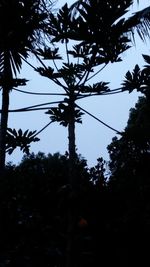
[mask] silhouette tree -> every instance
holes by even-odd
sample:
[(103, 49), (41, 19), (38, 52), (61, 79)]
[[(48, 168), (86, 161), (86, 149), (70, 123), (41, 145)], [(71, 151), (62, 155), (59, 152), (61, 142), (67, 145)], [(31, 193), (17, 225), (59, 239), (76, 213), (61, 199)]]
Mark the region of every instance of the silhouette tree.
[[(0, 83), (2, 91), (2, 104), (1, 117), (0, 140), (0, 172), (4, 170), (5, 162), (6, 138), (7, 132), (8, 114), (9, 102), (9, 94), (12, 89), (22, 85), (25, 85), (27, 81), (24, 79), (17, 79), (17, 73), (19, 73), (21, 69), (22, 63), (22, 58), (27, 58), (29, 51), (32, 51), (38, 36), (38, 42), (39, 40), (40, 32), (44, 26), (44, 22), (46, 18), (46, 13), (44, 9), (43, 10), (44, 1), (23, 1), (13, 0), (9, 1), (1, 1), (0, 8), (0, 33), (1, 37), (0, 46)], [(8, 19), (6, 24), (6, 18)]]
[(128, 71), (125, 76), (125, 79), (123, 83), (124, 90), (128, 90), (130, 94), (134, 89), (141, 93), (145, 95), (140, 97), (134, 108), (131, 108), (128, 121), (127, 126), (122, 134), (122, 137), (119, 139), (115, 137), (113, 138), (112, 143), (108, 146), (108, 150), (110, 155), (110, 166), (112, 177), (121, 171), (126, 175), (126, 171), (128, 168), (128, 173), (131, 171), (132, 176), (137, 175), (137, 172), (139, 172), (139, 167), (143, 173), (145, 169), (140, 167), (140, 162), (145, 162), (146, 165), (148, 157), (149, 159), (150, 134), (150, 130), (149, 117), (150, 111), (149, 107), (150, 103), (150, 89), (149, 91), (150, 80), (149, 76), (150, 72), (150, 57), (147, 55), (142, 55), (147, 65), (146, 64), (142, 70), (137, 64), (132, 72)]
[[(124, 233), (124, 237), (122, 238), (122, 242), (130, 238), (131, 240), (131, 245), (127, 244), (125, 249), (130, 256), (130, 260), (134, 261), (134, 263), (144, 261), (144, 259), (148, 260), (146, 255), (147, 249), (145, 245), (141, 246), (141, 240), (149, 237), (149, 228), (148, 226), (150, 222), (149, 217), (150, 202), (149, 195), (150, 186), (149, 175), (150, 167), (149, 169), (150, 153), (150, 125), (149, 121), (150, 111), (150, 81), (149, 77), (150, 71), (150, 57), (144, 54), (143, 56), (147, 64), (141, 70), (137, 64), (132, 72), (127, 72), (125, 80), (123, 84), (124, 88), (130, 92), (137, 90), (143, 94), (139, 99), (134, 108), (130, 110), (129, 118), (125, 129), (121, 138), (114, 137), (111, 144), (108, 146), (108, 150), (110, 157), (110, 163), (109, 163), (111, 174), (108, 182), (108, 186), (112, 196), (112, 208), (113, 214), (119, 215), (115, 219), (115, 224), (117, 225), (119, 233)], [(133, 245), (140, 254), (136, 257), (132, 250)], [(140, 238), (140, 243), (137, 237), (137, 230)], [(133, 238), (131, 239), (131, 234)]]
[[(102, 81), (89, 86), (88, 82), (110, 63), (121, 61), (120, 54), (127, 50), (131, 45), (131, 37), (129, 34), (142, 20), (132, 17), (127, 20), (121, 18), (126, 13), (133, 1), (114, 2), (110, 1), (103, 1), (99, 4), (94, 1), (83, 2), (82, 1), (77, 7), (77, 12), (74, 13), (74, 9), (69, 9), (67, 3), (62, 7), (56, 15), (51, 14), (47, 31), (51, 38), (49, 47), (37, 50), (36, 55), (40, 62), (42, 60), (38, 58), (42, 56), (44, 60), (52, 60), (54, 65), (54, 69), (42, 61), (42, 67), (37, 68), (37, 71), (43, 76), (48, 78), (61, 87), (64, 91), (65, 98), (59, 103), (57, 107), (53, 107), (46, 112), (52, 121), (57, 121), (64, 126), (68, 128), (68, 137), (69, 143), (68, 147), (70, 163), (70, 185), (71, 189), (69, 197), (70, 209), (68, 212), (69, 219), (68, 228), (67, 262), (66, 267), (73, 266), (75, 257), (73, 248), (75, 213), (74, 199), (77, 199), (79, 182), (75, 172), (76, 151), (75, 136), (75, 123), (82, 123), (81, 116), (85, 113), (95, 117), (76, 103), (78, 100), (95, 95), (108, 95), (117, 92), (121, 92), (122, 88), (111, 90), (108, 86), (109, 83)], [(66, 62), (60, 54), (60, 42), (65, 46)], [(56, 60), (62, 60), (60, 65), (56, 64)], [(69, 45), (72, 40), (73, 44)]]

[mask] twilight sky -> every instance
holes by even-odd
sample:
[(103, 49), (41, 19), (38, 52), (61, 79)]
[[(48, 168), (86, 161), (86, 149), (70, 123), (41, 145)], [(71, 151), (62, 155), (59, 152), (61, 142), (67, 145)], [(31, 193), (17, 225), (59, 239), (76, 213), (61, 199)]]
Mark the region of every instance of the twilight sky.
[[(130, 94), (127, 92), (110, 96), (99, 96), (83, 99), (78, 102), (79, 105), (106, 123), (119, 131), (123, 131), (126, 125), (129, 115), (130, 108), (134, 106), (140, 94), (134, 92)], [(83, 115), (83, 124), (77, 124), (76, 129), (76, 138), (77, 152), (81, 154), (87, 161), (90, 167), (96, 163), (96, 159), (101, 156), (108, 161), (107, 145), (111, 143), (112, 138), (117, 134), (87, 115)], [(118, 88), (123, 80), (126, 72), (133, 69), (136, 63), (142, 66), (145, 64), (142, 57), (142, 54), (149, 54), (149, 50), (150, 40), (147, 40), (147, 44), (142, 42), (137, 35), (136, 40), (136, 46), (131, 48), (122, 55), (123, 62), (110, 64), (95, 78), (90, 82), (103, 81), (110, 82), (110, 88), (113, 89)], [(54, 122), (39, 135), (40, 141), (31, 145), (31, 151), (36, 153), (39, 151), (46, 153), (44, 154), (59, 152), (64, 154), (67, 149), (68, 142), (67, 129)], [(39, 130), (49, 122), (49, 116), (45, 114), (45, 111), (32, 111), (34, 112), (11, 113), (9, 115), (9, 127), (24, 130), (28, 129), (32, 130)], [(51, 81), (34, 72), (31, 67), (24, 63), (20, 76), (29, 80), (27, 86), (18, 89), (33, 92), (45, 92), (43, 93), (61, 92)], [(15, 109), (52, 101), (57, 101), (59, 97), (49, 96), (40, 96), (24, 94), (13, 90), (10, 94), (10, 109)], [(14, 163), (20, 162), (23, 154), (18, 148), (11, 156), (7, 156), (7, 161), (11, 161)], [(137, 1), (135, 1), (136, 4), (130, 12), (133, 13), (138, 8), (139, 10), (149, 5), (150, 1), (148, 0), (141, 0), (139, 6), (137, 5)], [(71, 4), (73, 1), (58, 0), (57, 6), (61, 6), (65, 3)], [(29, 61), (35, 66), (40, 65), (33, 57)]]

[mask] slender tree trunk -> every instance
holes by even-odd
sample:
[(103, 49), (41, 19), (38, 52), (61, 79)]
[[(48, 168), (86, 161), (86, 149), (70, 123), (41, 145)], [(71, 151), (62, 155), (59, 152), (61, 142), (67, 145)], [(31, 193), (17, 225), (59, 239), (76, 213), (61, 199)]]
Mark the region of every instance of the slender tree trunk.
[(66, 261), (66, 267), (74, 267), (76, 266), (75, 261), (75, 232), (76, 216), (77, 206), (76, 208), (77, 191), (75, 166), (76, 158), (76, 154), (75, 135), (75, 112), (74, 98), (70, 99), (70, 121), (68, 127), (69, 150), (69, 180), (70, 188), (71, 188), (69, 197), (68, 202), (68, 221), (67, 238), (67, 242)]
[(5, 161), (6, 155), (5, 151), (6, 145), (6, 135), (7, 131), (8, 115), (9, 99), (9, 91), (5, 88), (3, 88), (2, 99), (2, 107), (1, 116), (0, 133), (0, 173), (1, 175), (4, 171), (5, 167)]
[(8, 119), (9, 100), (10, 82), (11, 78), (12, 79), (10, 68), (9, 59), (9, 53), (7, 52), (5, 52), (4, 57), (4, 69), (3, 82), (4, 84), (2, 90), (2, 106), (1, 113), (0, 132), (0, 177), (3, 175), (5, 167), (6, 151), (6, 138)]
[(72, 187), (73, 190), (74, 188), (76, 183), (75, 179), (74, 170), (74, 166), (76, 158), (76, 152), (75, 135), (75, 119), (74, 112), (75, 114), (74, 109), (75, 109), (74, 106), (74, 102), (72, 101), (71, 100), (70, 107), (71, 105), (70, 109), (71, 117), (68, 127), (68, 132), (69, 148), (69, 180), (70, 184)]

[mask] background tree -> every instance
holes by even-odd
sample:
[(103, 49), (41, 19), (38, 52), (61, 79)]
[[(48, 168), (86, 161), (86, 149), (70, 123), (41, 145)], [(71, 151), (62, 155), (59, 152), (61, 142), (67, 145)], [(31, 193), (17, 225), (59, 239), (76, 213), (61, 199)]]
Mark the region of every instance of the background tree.
[[(139, 101), (136, 103), (135, 107), (130, 110), (129, 118), (127, 126), (122, 134), (122, 137), (119, 139), (115, 137), (112, 143), (108, 146), (108, 150), (110, 155), (111, 160), (110, 165), (112, 175), (123, 168), (128, 168), (128, 172), (130, 164), (132, 173), (135, 174), (135, 170), (139, 165), (140, 158), (148, 157), (149, 153), (150, 131), (149, 117), (150, 109), (149, 111), (150, 92), (149, 88), (150, 80), (150, 68), (149, 66), (150, 62), (150, 58), (146, 55), (142, 55), (147, 63), (142, 70), (140, 68), (137, 64), (132, 72), (127, 72), (125, 77), (125, 81), (123, 83), (124, 90), (128, 90), (130, 94), (134, 90), (141, 92), (144, 96), (139, 97)], [(136, 163), (136, 168), (133, 167), (132, 163)]]
[[(119, 234), (124, 232), (124, 236), (123, 240), (125, 249), (128, 253), (134, 263), (148, 260), (146, 255), (147, 253), (147, 248), (145, 244), (141, 245), (141, 240), (148, 238), (150, 233), (149, 230), (150, 217), (149, 219), (150, 201), (149, 195), (150, 189), (149, 173), (150, 169), (149, 167), (150, 155), (150, 125), (149, 121), (150, 111), (150, 66), (149, 68), (150, 61), (150, 57), (146, 55), (143, 55), (147, 65), (141, 70), (137, 64), (132, 72), (127, 72), (125, 80), (123, 84), (125, 90), (129, 90), (130, 93), (135, 89), (139, 91), (143, 94), (139, 99), (134, 108), (130, 109), (129, 120), (121, 138), (113, 138), (112, 142), (108, 147), (110, 158), (109, 167), (110, 165), (111, 175), (108, 184), (109, 189), (112, 195), (112, 209), (113, 213), (118, 215), (115, 220), (115, 224), (118, 225)], [(132, 250), (133, 245), (139, 253), (138, 257), (136, 257)], [(131, 240), (131, 245), (128, 244), (126, 239)], [(140, 238), (140, 239), (137, 238), (137, 231)]]

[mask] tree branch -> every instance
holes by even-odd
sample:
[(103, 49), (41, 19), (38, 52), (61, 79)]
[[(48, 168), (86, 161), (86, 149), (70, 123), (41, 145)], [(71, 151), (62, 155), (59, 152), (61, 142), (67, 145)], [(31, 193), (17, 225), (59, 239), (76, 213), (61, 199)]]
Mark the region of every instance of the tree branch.
[(32, 136), (35, 137), (36, 136), (46, 129), (52, 122), (51, 120), (48, 124), (47, 124), (40, 130), (34, 135)]
[[(19, 109), (11, 110), (8, 111), (11, 112), (19, 112), (30, 111), (37, 110), (48, 109), (47, 107), (45, 108), (39, 108), (38, 107), (44, 106), (45, 105), (49, 105), (63, 103), (66, 101), (62, 100), (64, 101), (57, 101), (45, 103), (31, 106)], [(0, 110), (0, 114), (1, 112), (3, 110)], [(36, 109), (36, 108), (38, 108), (38, 109)]]
[(17, 89), (13, 88), (13, 90), (23, 93), (27, 94), (38, 95), (48, 95), (61, 96), (67, 96), (67, 94), (55, 93), (43, 93), (31, 92)]
[(76, 106), (87, 114), (89, 115), (96, 120), (108, 128), (116, 132), (117, 134), (121, 135), (123, 134), (119, 131), (110, 126), (101, 120), (99, 119), (95, 116), (86, 110), (82, 108), (78, 105), (76, 103)]

